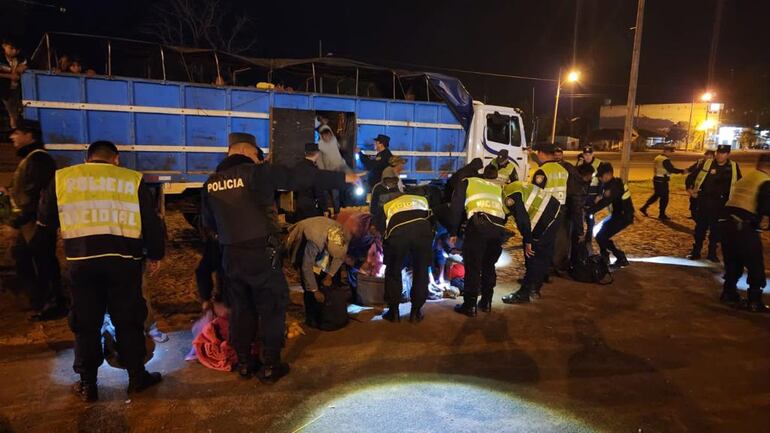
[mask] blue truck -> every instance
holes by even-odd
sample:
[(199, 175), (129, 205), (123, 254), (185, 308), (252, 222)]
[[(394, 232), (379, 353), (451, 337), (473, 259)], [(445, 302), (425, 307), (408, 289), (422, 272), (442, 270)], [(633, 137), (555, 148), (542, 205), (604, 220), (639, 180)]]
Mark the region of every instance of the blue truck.
[[(98, 140), (109, 140), (117, 144), (121, 152), (121, 165), (143, 172), (146, 182), (157, 186), (167, 195), (198, 188), (224, 157), (227, 147), (227, 133), (247, 132), (256, 136), (258, 143), (274, 162), (287, 163), (302, 157), (303, 144), (313, 140), (318, 118), (331, 119), (337, 133), (345, 136), (347, 142), (367, 152), (372, 152), (374, 136), (385, 134), (391, 137), (390, 148), (394, 154), (404, 156), (408, 161), (402, 177), (414, 182), (440, 181), (475, 157), (491, 160), (502, 149), (508, 149), (510, 158), (517, 166), (519, 177), (524, 178), (528, 169), (527, 147), (520, 114), (512, 108), (486, 105), (473, 101), (457, 79), (423, 72), (420, 79), (446, 97), (442, 102), (405, 100), (393, 98), (358, 96), (358, 81), (355, 95), (333, 94), (329, 92), (298, 92), (266, 86), (227, 86), (111, 75), (77, 75), (54, 72), (50, 69), (30, 69), (22, 75), (24, 117), (40, 121), (46, 146), (62, 167), (82, 162), (88, 143)], [(325, 59), (313, 59), (320, 64)]]

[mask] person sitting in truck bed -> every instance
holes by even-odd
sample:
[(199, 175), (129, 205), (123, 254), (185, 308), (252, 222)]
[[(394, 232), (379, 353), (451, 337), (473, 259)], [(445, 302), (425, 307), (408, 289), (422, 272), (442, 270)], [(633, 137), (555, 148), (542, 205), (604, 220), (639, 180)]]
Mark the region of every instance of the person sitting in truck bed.
[(374, 140), (374, 146), (378, 153), (373, 158), (363, 153), (356, 147), (355, 151), (358, 153), (360, 159), (365, 168), (369, 172), (367, 178), (368, 186), (371, 190), (381, 180), (383, 171), (390, 165), (390, 160), (393, 155), (389, 149), (390, 136), (379, 134)]

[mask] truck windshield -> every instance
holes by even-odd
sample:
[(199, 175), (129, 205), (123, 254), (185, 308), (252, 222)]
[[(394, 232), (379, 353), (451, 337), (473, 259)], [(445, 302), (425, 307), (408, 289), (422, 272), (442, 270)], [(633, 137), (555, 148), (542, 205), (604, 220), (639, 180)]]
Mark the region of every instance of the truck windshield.
[(519, 118), (515, 116), (504, 115), (497, 113), (492, 113), (487, 115), (487, 140), (502, 144), (508, 144), (517, 147), (521, 147), (521, 136)]

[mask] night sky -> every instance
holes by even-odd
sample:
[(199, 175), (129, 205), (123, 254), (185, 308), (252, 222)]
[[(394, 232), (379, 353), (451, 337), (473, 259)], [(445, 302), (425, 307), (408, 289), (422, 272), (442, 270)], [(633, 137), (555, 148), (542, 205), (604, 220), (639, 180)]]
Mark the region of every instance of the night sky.
[[(269, 57), (316, 57), (320, 38), (326, 53), (395, 67), (442, 72), (441, 67), (510, 74), (555, 78), (559, 67), (571, 65), (576, 0), (385, 1), (379, 3), (347, 0), (319, 2), (281, 1), (232, 1), (233, 8), (252, 17), (259, 42), (251, 55)], [(716, 0), (647, 0), (638, 97), (639, 103), (687, 101), (704, 90)], [(600, 105), (607, 100), (622, 104), (626, 98), (636, 7), (635, 0), (581, 0), (576, 61), (583, 73), (583, 81), (575, 91), (585, 96), (575, 101), (575, 115), (595, 119)], [(737, 110), (736, 118), (752, 123), (762, 109), (768, 117), (770, 53), (770, 29), (766, 26), (770, 15), (770, 0), (725, 0), (716, 72), (718, 98)], [(153, 1), (40, 0), (45, 3), (66, 7), (66, 13), (16, 0), (0, 0), (3, 7), (2, 28), (19, 37), (32, 48), (45, 30), (64, 31), (152, 39), (138, 31)], [(446, 72), (461, 78), (475, 99), (531, 110), (532, 87), (536, 87), (536, 112), (545, 116), (552, 109), (553, 83), (494, 78), (454, 72)]]

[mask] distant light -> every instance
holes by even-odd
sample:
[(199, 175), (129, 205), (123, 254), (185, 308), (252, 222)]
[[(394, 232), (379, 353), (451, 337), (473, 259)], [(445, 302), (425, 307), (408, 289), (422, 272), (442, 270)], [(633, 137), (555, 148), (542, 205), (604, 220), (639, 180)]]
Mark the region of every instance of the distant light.
[(714, 97), (715, 96), (713, 92), (706, 92), (701, 95), (701, 100), (705, 102), (707, 102), (711, 101)]
[(364, 191), (363, 187), (359, 186), (357, 186), (354, 191), (355, 195), (360, 196), (362, 196), (363, 195), (365, 191)]
[(759, 129), (760, 128), (760, 124), (755, 124), (755, 128)]
[(570, 71), (567, 76), (567, 81), (570, 82), (577, 82), (580, 78), (580, 72), (576, 70), (572, 70), (574, 71)]
[(701, 131), (706, 131), (712, 129), (715, 125), (715, 121), (712, 119), (707, 119), (700, 124), (697, 129)]
[(399, 178), (403, 179), (407, 178), (407, 175), (405, 174), (401, 174), (400, 173)]
[(711, 103), (710, 106), (710, 112), (719, 112), (721, 109), (722, 104), (718, 103)]

